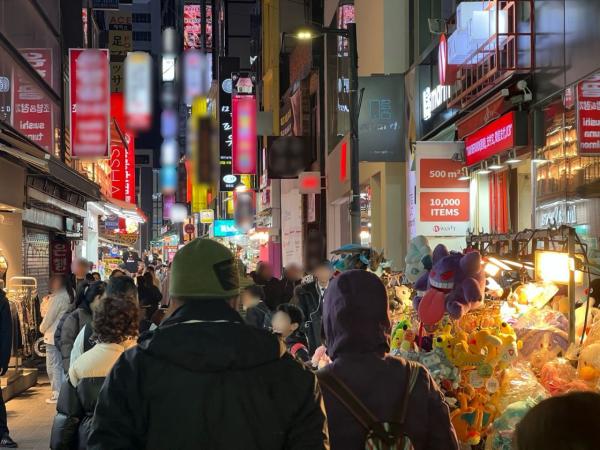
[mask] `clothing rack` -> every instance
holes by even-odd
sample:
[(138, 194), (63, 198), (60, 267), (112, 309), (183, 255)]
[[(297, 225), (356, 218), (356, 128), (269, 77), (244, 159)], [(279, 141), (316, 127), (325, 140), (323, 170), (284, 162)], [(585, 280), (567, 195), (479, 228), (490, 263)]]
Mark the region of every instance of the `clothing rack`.
[(35, 301), (37, 294), (37, 282), (35, 278), (31, 277), (13, 277), (8, 281), (7, 294), (9, 301), (16, 311), (17, 317), (13, 317), (13, 353), (15, 357), (17, 370), (20, 362), (19, 358), (27, 358), (34, 355), (35, 345), (37, 338), (39, 325), (36, 314)]

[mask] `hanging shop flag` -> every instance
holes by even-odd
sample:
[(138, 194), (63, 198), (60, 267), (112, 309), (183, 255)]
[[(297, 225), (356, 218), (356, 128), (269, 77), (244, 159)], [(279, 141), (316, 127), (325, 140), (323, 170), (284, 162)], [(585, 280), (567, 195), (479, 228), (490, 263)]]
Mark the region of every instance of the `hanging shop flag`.
[(232, 159), (233, 173), (238, 174), (256, 174), (257, 166), (257, 146), (256, 123), (256, 99), (254, 95), (235, 95), (232, 100), (233, 142)]
[[(16, 69), (13, 77), (14, 83), (13, 89), (14, 95), (14, 115), (13, 126), (26, 137), (49, 153), (53, 152), (54, 123), (53, 125), (52, 103), (49, 99), (25, 73)], [(53, 85), (53, 73), (52, 50), (48, 48), (28, 48), (20, 50), (21, 54), (43, 79), (51, 86)]]
[(596, 74), (583, 80), (577, 86), (577, 99), (579, 142), (579, 154), (586, 156), (596, 156), (600, 155), (600, 74)]
[(107, 49), (69, 49), (70, 63), (70, 115), (71, 131), (70, 135), (72, 158), (106, 158), (108, 149), (110, 103), (108, 53)]
[(461, 236), (466, 235), (470, 222), (470, 201), (469, 182), (459, 180), (462, 164), (452, 159), (453, 154), (462, 152), (462, 142), (416, 142), (415, 161), (416, 172), (412, 176), (416, 176), (416, 196), (409, 196), (409, 219), (411, 231), (411, 237), (415, 233), (430, 237)]
[(152, 59), (149, 53), (143, 52), (130, 52), (125, 60), (125, 110), (126, 124), (129, 129), (135, 131), (146, 131), (151, 127), (153, 99), (152, 92)]

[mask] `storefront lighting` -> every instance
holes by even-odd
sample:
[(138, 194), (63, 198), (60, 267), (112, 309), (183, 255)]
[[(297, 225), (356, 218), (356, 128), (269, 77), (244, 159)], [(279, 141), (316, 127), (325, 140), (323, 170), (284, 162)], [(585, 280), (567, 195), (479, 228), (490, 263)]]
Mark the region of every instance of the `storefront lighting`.
[(243, 183), (239, 183), (239, 184), (235, 186), (235, 191), (238, 192), (246, 192), (248, 189), (248, 187), (244, 184)]
[(481, 168), (478, 170), (477, 174), (480, 175), (486, 175), (491, 173), (491, 169), (490, 171), (489, 169), (486, 162), (484, 162), (481, 164)]
[(488, 168), (492, 170), (499, 170), (503, 168), (504, 167), (501, 163), (500, 156), (495, 156), (492, 162), (492, 163)]
[(568, 284), (569, 280), (569, 272), (575, 271), (575, 282), (579, 284), (583, 282), (583, 272), (575, 270), (575, 259), (571, 257), (567, 253), (548, 251), (536, 251), (535, 256), (535, 271), (536, 277), (546, 282), (552, 282), (560, 284)]
[(516, 164), (522, 161), (518, 158), (516, 154), (516, 150), (512, 150), (509, 152), (509, 156), (506, 162), (509, 164)]
[(461, 170), (461, 176), (457, 179), (460, 181), (469, 181), (471, 177), (469, 171), (467, 167), (462, 167)]
[(368, 231), (364, 230), (360, 232), (360, 238), (366, 240), (370, 239), (371, 235), (372, 234)]

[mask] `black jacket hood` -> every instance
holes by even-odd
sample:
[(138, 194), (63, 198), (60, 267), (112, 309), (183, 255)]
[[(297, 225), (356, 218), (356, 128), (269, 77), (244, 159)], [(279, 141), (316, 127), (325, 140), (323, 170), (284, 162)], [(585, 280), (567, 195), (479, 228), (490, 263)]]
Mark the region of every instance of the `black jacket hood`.
[(285, 344), (276, 336), (268, 332), (246, 325), (240, 315), (222, 300), (204, 300), (191, 300), (176, 311), (155, 330), (144, 334), (139, 341), (139, 350), (149, 356), (160, 359), (194, 372), (217, 372), (248, 369), (278, 361), (286, 352)]

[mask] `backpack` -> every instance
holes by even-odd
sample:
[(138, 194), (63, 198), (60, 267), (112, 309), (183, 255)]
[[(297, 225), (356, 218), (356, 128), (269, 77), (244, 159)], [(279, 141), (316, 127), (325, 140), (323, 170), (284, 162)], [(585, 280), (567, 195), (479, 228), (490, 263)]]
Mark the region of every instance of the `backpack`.
[(350, 389), (345, 383), (330, 371), (320, 370), (316, 372), (320, 384), (324, 387), (341, 402), (346, 409), (367, 431), (367, 435), (365, 443), (365, 450), (410, 450), (414, 448), (404, 430), (404, 425), (410, 396), (419, 374), (419, 366), (407, 360), (407, 383), (404, 395), (396, 414), (390, 422), (381, 422)]

